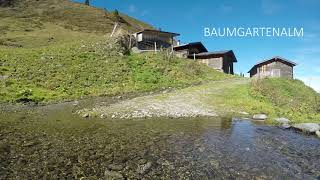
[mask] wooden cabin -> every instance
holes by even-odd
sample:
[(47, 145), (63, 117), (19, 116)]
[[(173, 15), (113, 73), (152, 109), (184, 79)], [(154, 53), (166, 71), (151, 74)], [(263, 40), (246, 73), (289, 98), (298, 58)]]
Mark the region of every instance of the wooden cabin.
[(208, 52), (208, 51), (205, 47), (201, 42), (192, 42), (194, 43), (183, 44), (185, 45), (180, 45), (176, 46), (173, 48), (176, 56), (179, 57), (184, 58), (188, 58), (188, 56), (195, 54), (201, 53), (204, 52)]
[(162, 31), (158, 30), (145, 29), (145, 30), (138, 32), (133, 35), (136, 41), (136, 47), (140, 50), (159, 50), (162, 48), (171, 48), (177, 44), (177, 42), (174, 38), (177, 36), (179, 36), (179, 34), (175, 33)]
[(196, 54), (192, 54), (187, 57), (193, 59), (205, 64), (210, 67), (219, 71), (229, 74), (234, 74), (234, 63), (238, 62), (232, 50), (228, 50), (226, 51), (222, 51), (208, 52), (204, 52)]
[(256, 64), (252, 67), (248, 73), (250, 73), (250, 77), (262, 78), (267, 77), (280, 77), (293, 79), (293, 67), (297, 65), (297, 64), (291, 61), (281, 57), (277, 56), (260, 62)]

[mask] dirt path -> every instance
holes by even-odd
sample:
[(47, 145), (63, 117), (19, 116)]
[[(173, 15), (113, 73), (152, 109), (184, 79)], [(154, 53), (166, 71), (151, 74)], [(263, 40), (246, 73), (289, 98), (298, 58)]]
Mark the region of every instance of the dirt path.
[(235, 78), (222, 81), (211, 82), (201, 85), (187, 88), (166, 93), (166, 92), (160, 94), (143, 96), (128, 100), (121, 101), (107, 106), (97, 106), (92, 109), (84, 109), (78, 112), (83, 116), (87, 116), (91, 115), (103, 117), (120, 118), (132, 118), (155, 117), (171, 117), (175, 118), (182, 117), (211, 116), (218, 116), (220, 111), (218, 106), (213, 105), (217, 96), (221, 95), (227, 88), (235, 88), (239, 85), (247, 84), (251, 80), (242, 78)]

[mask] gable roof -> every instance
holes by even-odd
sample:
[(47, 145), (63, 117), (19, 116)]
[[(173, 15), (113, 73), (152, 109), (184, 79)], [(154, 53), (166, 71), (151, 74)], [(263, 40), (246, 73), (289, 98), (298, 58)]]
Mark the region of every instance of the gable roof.
[[(223, 57), (225, 55), (229, 55), (233, 58), (233, 62), (237, 62), (237, 60), (232, 50), (224, 50), (220, 51), (206, 52), (195, 54), (195, 57), (200, 59), (203, 58), (209, 58), (213, 57), (214, 58), (219, 57)], [(190, 55), (190, 57), (193, 57), (193, 55)]]
[(275, 56), (271, 58), (266, 60), (261, 61), (255, 64), (248, 72), (249, 73), (255, 68), (263, 64), (267, 64), (275, 61), (283, 62), (281, 63), (287, 64), (292, 67), (296, 66), (297, 64), (294, 62), (287, 59), (283, 58), (279, 56)]
[(135, 33), (138, 34), (146, 32), (149, 32), (163, 34), (168, 34), (174, 37), (176, 36), (180, 36), (180, 34), (176, 33), (163, 31), (159, 30), (145, 29), (143, 30)]
[(199, 49), (201, 53), (202, 52), (208, 52), (208, 51), (205, 47), (201, 42), (193, 42), (191, 43), (185, 44), (183, 45), (175, 46), (174, 49), (176, 51), (187, 49), (192, 48), (190, 47), (195, 47)]

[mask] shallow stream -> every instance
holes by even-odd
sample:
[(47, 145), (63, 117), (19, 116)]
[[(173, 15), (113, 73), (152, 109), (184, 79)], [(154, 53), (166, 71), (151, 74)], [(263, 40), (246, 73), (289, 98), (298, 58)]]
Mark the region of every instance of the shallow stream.
[(118, 120), (114, 119), (84, 119), (73, 113), (78, 109), (96, 104), (97, 100), (75, 105), (68, 103), (32, 108), (11, 108), (1, 111), (0, 122), (0, 179), (56, 179), (60, 178), (69, 179), (79, 179), (85, 177), (89, 179), (179, 179), (315, 179), (320, 178), (320, 140), (313, 136), (306, 135), (290, 130), (284, 130), (280, 128), (237, 118), (185, 118), (171, 119), (167, 118)]

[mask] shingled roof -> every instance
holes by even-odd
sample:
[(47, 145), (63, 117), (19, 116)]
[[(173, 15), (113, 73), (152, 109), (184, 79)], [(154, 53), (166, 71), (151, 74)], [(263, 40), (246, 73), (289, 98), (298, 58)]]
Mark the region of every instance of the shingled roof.
[(196, 47), (202, 52), (208, 52), (208, 51), (205, 47), (201, 42), (193, 42), (191, 43), (186, 44), (182, 45), (176, 46), (175, 45), (174, 50), (177, 51), (191, 48), (192, 47)]
[(237, 60), (232, 50), (224, 50), (220, 51), (206, 52), (196, 54), (191, 56), (190, 54), (190, 57), (196, 56), (195, 57), (200, 59), (203, 58), (209, 58), (214, 57), (212, 58), (221, 57), (225, 55), (229, 55), (232, 56), (233, 60), (233, 62), (237, 62)]
[(145, 29), (143, 30), (138, 32), (135, 34), (139, 34), (145, 32), (150, 32), (162, 34), (169, 34), (173, 36), (174, 37), (176, 36), (180, 36), (180, 34), (176, 33), (163, 31), (159, 30)]

